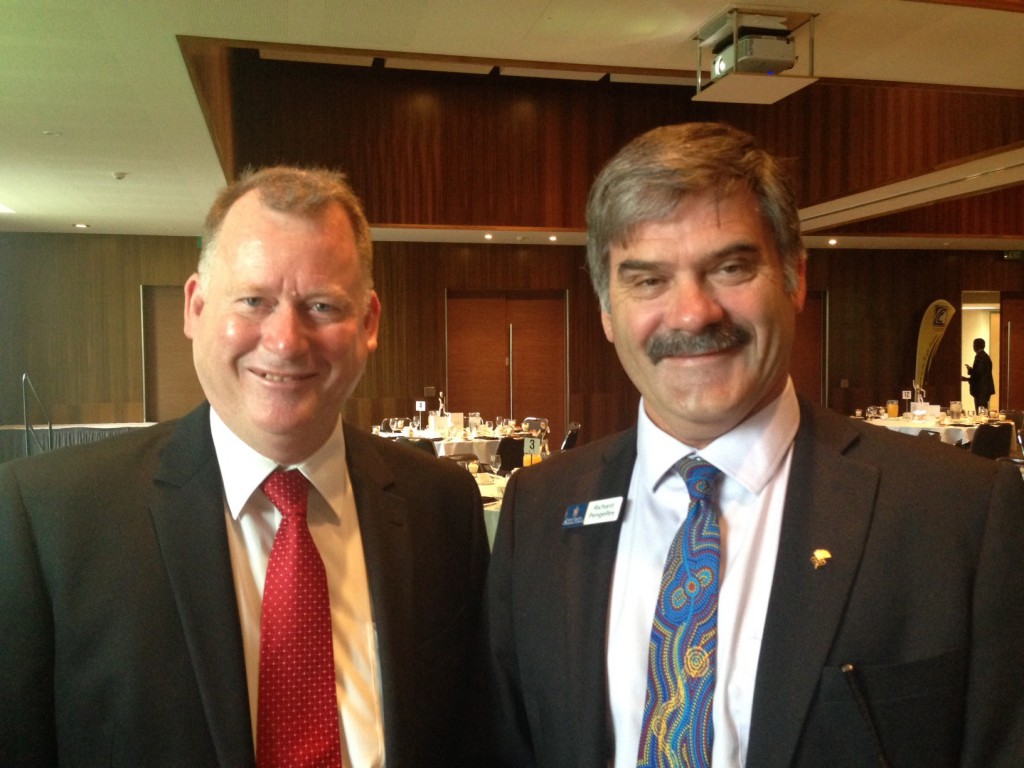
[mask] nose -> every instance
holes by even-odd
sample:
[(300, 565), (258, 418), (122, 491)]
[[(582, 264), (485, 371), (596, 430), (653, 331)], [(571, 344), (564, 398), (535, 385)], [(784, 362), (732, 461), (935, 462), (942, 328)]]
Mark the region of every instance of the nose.
[(703, 280), (693, 276), (676, 278), (666, 297), (665, 323), (670, 327), (690, 333), (696, 333), (713, 324), (721, 321), (725, 315), (725, 311), (714, 294)]
[(282, 302), (275, 307), (273, 312), (266, 316), (262, 324), (262, 343), (264, 347), (282, 357), (292, 357), (305, 352), (308, 348), (308, 340), (302, 315), (296, 308), (286, 303)]

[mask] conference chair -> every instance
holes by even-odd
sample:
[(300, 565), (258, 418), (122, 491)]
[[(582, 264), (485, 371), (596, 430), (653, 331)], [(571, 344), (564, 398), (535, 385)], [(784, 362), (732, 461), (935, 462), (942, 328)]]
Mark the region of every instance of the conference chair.
[(395, 438), (395, 442), (415, 448), (425, 452), (436, 458), (437, 454), (433, 442), (425, 438), (399, 436)]
[(1012, 426), (1009, 422), (1001, 424), (982, 424), (977, 427), (970, 444), (970, 450), (974, 454), (988, 458), (995, 459), (1010, 455), (1010, 447)]
[(581, 426), (578, 422), (571, 422), (561, 444), (560, 450), (564, 451), (572, 448), (577, 444), (579, 433)]
[(500, 438), (496, 453), (501, 457), (501, 464), (499, 474), (507, 476), (515, 469), (523, 467), (524, 459), (524, 443), (522, 438), (517, 438), (507, 436)]
[(1024, 435), (1021, 434), (1024, 429), (1024, 411), (1020, 410), (1002, 410), (1005, 418), (1014, 423), (1016, 434), (1018, 444), (1024, 452)]

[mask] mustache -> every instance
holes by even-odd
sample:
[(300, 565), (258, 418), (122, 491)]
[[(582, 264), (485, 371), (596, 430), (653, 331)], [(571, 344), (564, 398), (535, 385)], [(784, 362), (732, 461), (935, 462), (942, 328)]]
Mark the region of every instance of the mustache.
[(748, 330), (733, 324), (717, 324), (709, 327), (697, 334), (688, 334), (681, 331), (669, 331), (651, 336), (645, 347), (646, 354), (653, 363), (657, 363), (665, 357), (698, 355), (722, 351), (747, 344), (753, 336)]

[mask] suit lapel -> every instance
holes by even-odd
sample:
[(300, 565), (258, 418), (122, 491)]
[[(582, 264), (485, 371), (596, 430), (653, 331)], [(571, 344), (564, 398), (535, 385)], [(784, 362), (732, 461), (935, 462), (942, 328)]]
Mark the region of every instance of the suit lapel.
[[(856, 432), (846, 424), (819, 411), (813, 412), (801, 404), (801, 425), (796, 438), (776, 564), (757, 673), (747, 760), (747, 767), (789, 765), (793, 761), (800, 734), (833, 640), (838, 630), (863, 551), (872, 516), (874, 499), (879, 479), (877, 469), (844, 457), (843, 452), (856, 438)], [(815, 569), (810, 557), (817, 549), (826, 549), (832, 554), (825, 565)]]
[[(606, 657), (609, 603), (622, 518), (629, 512), (624, 508), (617, 521), (572, 529), (560, 529), (565, 546), (563, 561), (565, 566), (564, 654), (568, 662), (566, 683), (562, 689), (570, 699), (564, 709), (566, 716), (574, 719), (574, 727), (566, 733), (586, 734), (587, 738), (578, 745), (578, 765), (603, 765), (613, 753), (606, 670)], [(635, 427), (614, 441), (600, 461), (581, 473), (573, 489), (580, 495), (573, 502), (589, 501), (621, 496), (625, 502), (636, 458), (636, 432)]]
[(221, 765), (246, 765), (254, 761), (243, 649), (226, 534), (221, 476), (209, 429), (209, 408), (205, 405), (183, 418), (165, 446), (155, 480), (150, 506), (152, 520), (178, 610), (213, 742)]
[[(375, 449), (372, 438), (345, 424), (346, 461), (349, 469), (362, 541), (377, 639), (382, 691), (415, 691), (418, 681), (406, 678), (412, 671), (400, 649), (409, 639), (418, 636), (418, 630), (409, 617), (407, 597), (414, 592), (406, 586), (415, 583), (414, 562), (407, 554), (413, 551), (406, 499), (387, 491), (394, 483), (394, 474)], [(383, 695), (385, 748), (391, 762), (401, 763), (410, 757), (396, 727), (388, 725), (400, 721), (397, 696)]]

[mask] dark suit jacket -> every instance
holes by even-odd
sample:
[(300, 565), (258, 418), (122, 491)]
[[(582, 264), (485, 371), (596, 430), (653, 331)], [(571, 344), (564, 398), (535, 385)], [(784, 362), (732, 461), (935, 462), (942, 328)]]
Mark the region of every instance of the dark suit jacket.
[(980, 350), (975, 354), (974, 364), (968, 368), (969, 374), (969, 390), (973, 398), (987, 404), (988, 400), (995, 394), (995, 389), (993, 375), (993, 365), (990, 357), (984, 350)]
[[(1024, 765), (1024, 485), (1015, 467), (973, 457), (951, 446), (916, 440), (803, 404), (755, 687), (747, 767), (804, 766), (811, 768), (878, 765), (879, 743), (891, 766), (992, 768)], [(506, 490), (488, 580), (487, 605), (497, 762), (504, 765), (596, 768), (607, 765), (612, 748), (605, 660), (609, 595), (619, 531), (618, 522), (564, 530), (561, 522), (570, 503), (626, 495), (636, 454), (636, 429), (570, 452), (518, 473)], [(827, 565), (815, 570), (809, 558), (818, 547), (833, 553)], [(847, 663), (855, 666), (854, 680), (840, 670)], [(854, 687), (867, 705), (859, 707)]]
[[(243, 654), (226, 534), (221, 479), (209, 430), (207, 405), (176, 423), (158, 425), (126, 436), (0, 466), (0, 766), (84, 765), (251, 766), (254, 758)], [(345, 438), (365, 553), (381, 663), (387, 766), (457, 766), (471, 679), (469, 669), (488, 554), (479, 494), (469, 475), (460, 468), (346, 427)]]

